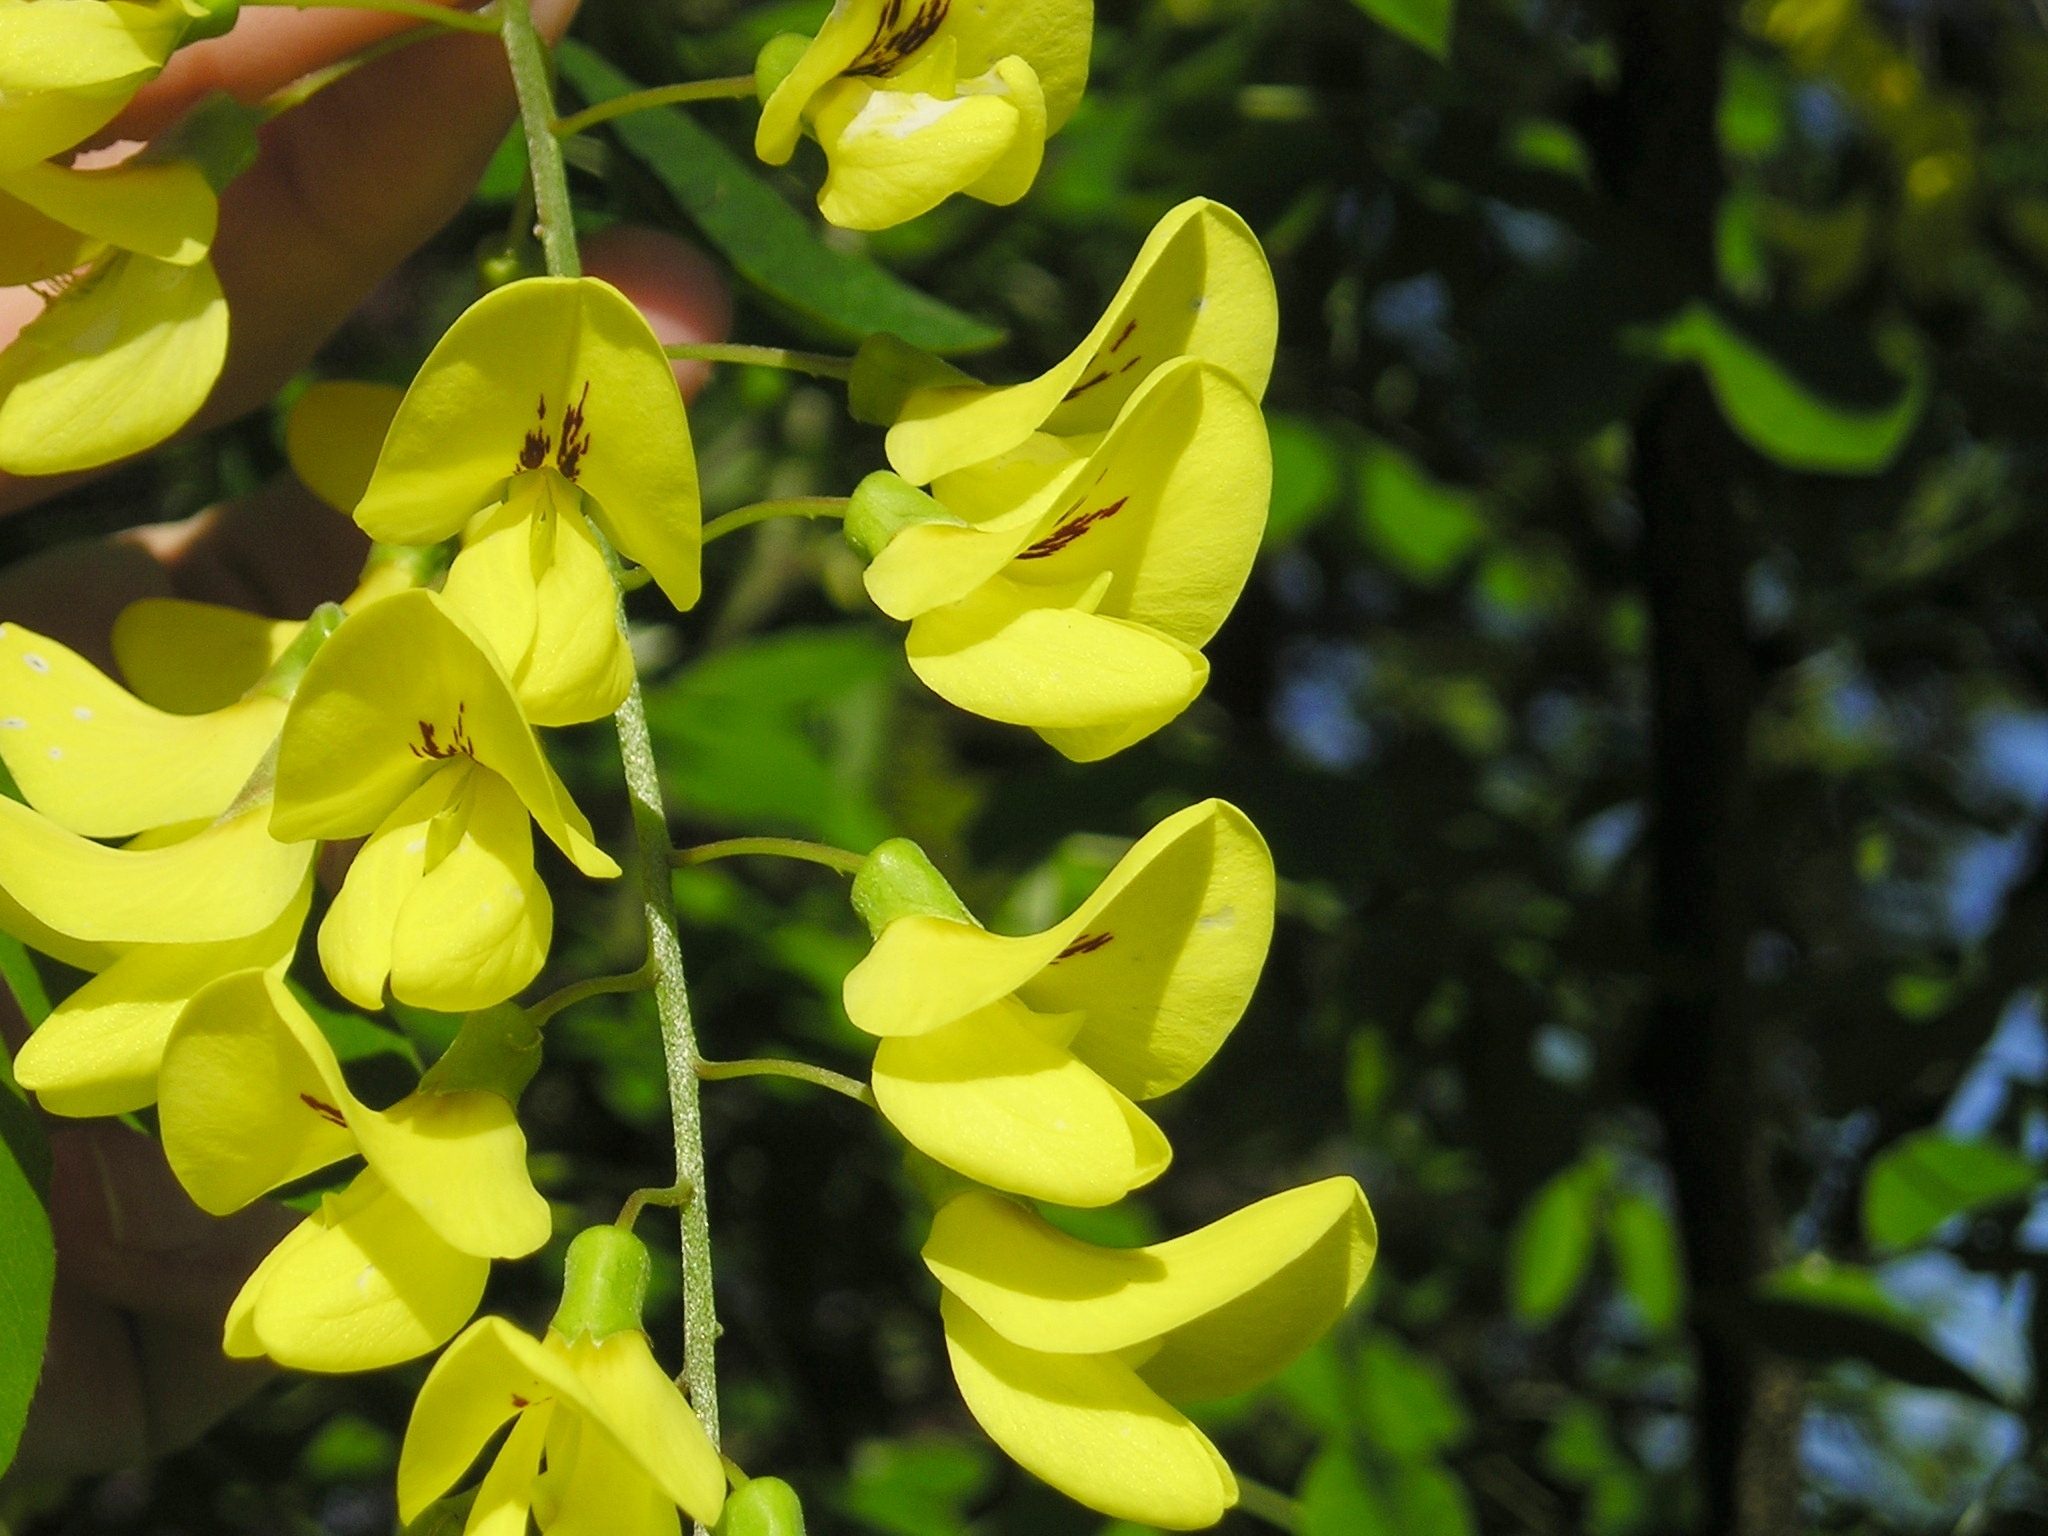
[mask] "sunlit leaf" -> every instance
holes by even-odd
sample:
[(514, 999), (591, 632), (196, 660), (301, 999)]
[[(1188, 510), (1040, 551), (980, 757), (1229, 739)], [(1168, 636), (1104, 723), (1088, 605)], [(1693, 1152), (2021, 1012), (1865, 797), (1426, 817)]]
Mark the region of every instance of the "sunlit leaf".
[(2039, 1169), (2013, 1152), (1989, 1141), (1961, 1140), (1931, 1130), (1906, 1137), (1875, 1157), (1866, 1176), (1863, 1193), (1863, 1223), (1868, 1240), (1881, 1249), (1901, 1249), (1923, 1241), (1954, 1215), (2017, 1198), (2035, 1187), (2042, 1177)]
[(1337, 444), (1311, 421), (1271, 410), (1266, 417), (1273, 458), (1273, 491), (1262, 545), (1269, 550), (1286, 546), (1309, 530), (1333, 508), (1342, 490), (1343, 458)]
[(15, 1084), (4, 1053), (0, 1053), (0, 1471), (12, 1461), (41, 1369), (48, 1328), (55, 1263), (53, 1236), (42, 1193), (49, 1177), (49, 1151), (41, 1127)]
[(1790, 469), (1839, 474), (1874, 474), (1889, 466), (1919, 421), (1928, 393), (1928, 367), (1916, 345), (1902, 344), (1898, 350), (1906, 354), (1901, 391), (1895, 404), (1878, 411), (1857, 410), (1828, 401), (1804, 385), (1754, 342), (1741, 335), (1705, 303), (1693, 303), (1661, 331), (1655, 346), (1666, 359), (1696, 362), (1706, 374), (1712, 392), (1730, 426), (1757, 451)]
[(1368, 447), (1361, 468), (1359, 492), (1360, 529), (1375, 552), (1401, 574), (1424, 586), (1436, 586), (1445, 581), (1481, 542), (1487, 527), (1471, 494), (1436, 482), (1405, 454), (1377, 440)]
[(993, 1460), (982, 1447), (947, 1439), (865, 1442), (855, 1450), (851, 1474), (839, 1502), (844, 1511), (865, 1528), (890, 1536), (966, 1536), (968, 1525), (965, 1509), (988, 1483)]
[(1825, 1366), (1846, 1357), (1860, 1359), (1907, 1385), (1957, 1392), (2000, 1404), (2005, 1400), (1987, 1384), (1949, 1359), (1931, 1344), (1924, 1323), (1890, 1299), (1867, 1269), (1830, 1261), (1816, 1254), (1765, 1277), (1744, 1315), (1759, 1342), (1787, 1357)]
[(1330, 1444), (1311, 1465), (1299, 1491), (1301, 1536), (1393, 1536), (1397, 1530), (1390, 1511), (1350, 1451), (1340, 1441)]
[(1622, 1292), (1632, 1301), (1653, 1333), (1663, 1333), (1676, 1324), (1684, 1301), (1684, 1271), (1675, 1230), (1662, 1205), (1637, 1193), (1625, 1191), (1616, 1194), (1607, 1208), (1606, 1235), (1615, 1262)]
[[(825, 245), (816, 229), (718, 139), (678, 109), (662, 108), (622, 116), (610, 125), (628, 152), (647, 165), (707, 239), (730, 260), (739, 274), (780, 306), (830, 337), (856, 342), (883, 330), (926, 350), (944, 355), (983, 350), (1000, 342), (1004, 333), (912, 288), (869, 259)], [(567, 39), (556, 52), (562, 74), (586, 100), (596, 104), (641, 88), (587, 47)]]
[(1606, 1165), (1595, 1159), (1565, 1169), (1539, 1189), (1524, 1212), (1512, 1241), (1509, 1278), (1510, 1303), (1517, 1318), (1528, 1326), (1544, 1325), (1559, 1315), (1576, 1295), (1593, 1257), (1600, 1203), (1606, 1181)]
[(1392, 1456), (1407, 1460), (1427, 1458), (1457, 1445), (1470, 1430), (1470, 1418), (1450, 1374), (1438, 1361), (1411, 1350), (1392, 1334), (1380, 1329), (1367, 1338), (1359, 1367), (1359, 1425), (1368, 1438)]
[(1439, 59), (1447, 59), (1449, 53), (1455, 0), (1355, 0), (1359, 7), (1382, 25)]

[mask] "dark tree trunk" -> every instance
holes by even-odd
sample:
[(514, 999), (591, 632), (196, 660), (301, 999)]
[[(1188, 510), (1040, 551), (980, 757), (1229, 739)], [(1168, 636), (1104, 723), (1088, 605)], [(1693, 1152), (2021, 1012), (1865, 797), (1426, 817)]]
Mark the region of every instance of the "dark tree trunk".
[[(1802, 1391), (1792, 1366), (1759, 1350), (1742, 1328), (1745, 1301), (1773, 1258), (1776, 1227), (1756, 1028), (1746, 994), (1744, 950), (1749, 921), (1746, 749), (1753, 694), (1743, 603), (1743, 541), (1734, 501), (1744, 458), (1698, 374), (1688, 369), (1661, 384), (1636, 419), (1634, 487), (1644, 521), (1644, 580), (1652, 624), (1653, 742), (1653, 893), (1649, 924), (1659, 967), (1657, 995), (1640, 1066), (1643, 1086), (1663, 1122), (1692, 1287), (1691, 1319), (1699, 1364), (1695, 1415), (1704, 1530), (1735, 1536), (1788, 1536), (1798, 1530), (1797, 1430)], [(1622, 67), (1610, 178), (1619, 199), (1700, 296), (1714, 290), (1714, 225), (1723, 188), (1716, 124), (1727, 13), (1721, 0), (1627, 0), (1619, 22)]]

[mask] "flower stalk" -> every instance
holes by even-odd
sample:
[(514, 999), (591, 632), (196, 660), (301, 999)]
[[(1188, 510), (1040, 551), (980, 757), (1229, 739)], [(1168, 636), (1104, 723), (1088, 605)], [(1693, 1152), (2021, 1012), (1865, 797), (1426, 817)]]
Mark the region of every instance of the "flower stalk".
[(691, 360), (768, 367), (804, 373), (814, 377), (846, 381), (852, 378), (855, 359), (778, 347), (724, 343), (682, 343), (665, 346), (666, 355), (675, 360)]
[(671, 861), (677, 868), (690, 867), (730, 857), (751, 856), (781, 857), (823, 865), (851, 875), (857, 874), (866, 866), (867, 856), (831, 846), (797, 839), (774, 837), (751, 837), (724, 840), (671, 852)]
[(813, 519), (842, 519), (846, 514), (850, 499), (842, 497), (801, 497), (775, 500), (752, 504), (721, 515), (704, 524), (701, 537), (704, 544), (764, 521), (786, 517)]
[(756, 94), (756, 81), (753, 74), (689, 82), (644, 90), (603, 102), (555, 122), (552, 129), (559, 138), (571, 137), (607, 121), (639, 111), (709, 100), (746, 98)]

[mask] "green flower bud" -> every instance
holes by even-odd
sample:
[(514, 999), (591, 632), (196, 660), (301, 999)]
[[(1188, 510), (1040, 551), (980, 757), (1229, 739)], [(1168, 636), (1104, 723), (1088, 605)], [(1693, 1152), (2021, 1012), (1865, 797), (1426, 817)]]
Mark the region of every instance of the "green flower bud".
[(969, 526), (937, 500), (890, 471), (877, 471), (867, 476), (856, 488), (849, 502), (842, 529), (849, 545), (871, 562), (903, 528), (926, 523), (941, 522), (963, 527)]
[(514, 1105), (539, 1068), (542, 1054), (540, 1031), (525, 1010), (509, 1002), (468, 1014), (458, 1034), (443, 1056), (420, 1078), (419, 1091), (432, 1093), (493, 1091)]
[(952, 888), (916, 842), (896, 837), (876, 846), (853, 881), (851, 898), (854, 908), (877, 938), (892, 921), (909, 915), (930, 915), (979, 926)]
[(727, 1498), (722, 1515), (714, 1530), (714, 1536), (804, 1536), (805, 1526), (801, 1504), (795, 1490), (779, 1478), (763, 1477), (750, 1480), (733, 1491)]
[(781, 33), (770, 38), (763, 46), (757, 56), (755, 70), (756, 90), (759, 98), (764, 104), (794, 69), (813, 41), (811, 37), (793, 33)]
[(529, 249), (525, 242), (516, 242), (500, 232), (487, 235), (480, 241), (475, 253), (475, 266), (481, 290), (489, 292), (526, 277), (538, 275), (538, 269), (530, 258)]
[(856, 355), (848, 387), (849, 412), (855, 419), (867, 424), (887, 427), (895, 424), (908, 397), (918, 389), (975, 386), (981, 382), (940, 358), (915, 347), (888, 333), (877, 333), (866, 338)]
[(609, 1225), (586, 1228), (571, 1241), (566, 1255), (561, 1301), (550, 1327), (571, 1344), (585, 1336), (598, 1343), (619, 1333), (639, 1330), (651, 1269), (647, 1248), (636, 1236), (618, 1227)]

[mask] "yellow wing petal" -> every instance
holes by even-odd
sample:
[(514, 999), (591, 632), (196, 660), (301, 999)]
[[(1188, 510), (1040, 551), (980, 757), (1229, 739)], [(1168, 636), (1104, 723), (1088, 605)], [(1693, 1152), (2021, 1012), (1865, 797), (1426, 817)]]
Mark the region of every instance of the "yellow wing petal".
[(233, 704), (268, 671), (302, 629), (301, 620), (276, 620), (226, 607), (180, 599), (148, 598), (129, 604), (116, 619), (111, 636), (113, 655), (130, 691), (145, 703), (173, 714), (199, 715)]
[(644, 1333), (624, 1330), (596, 1343), (585, 1339), (561, 1349), (583, 1389), (586, 1421), (603, 1431), (637, 1470), (653, 1481), (667, 1500), (707, 1526), (717, 1523), (727, 1486), (724, 1470), (697, 1417), (669, 1377), (654, 1360)]
[(1106, 430), (1148, 372), (1175, 357), (1189, 355), (1211, 361), (1237, 377), (1255, 398), (1264, 394), (1277, 335), (1277, 302), (1271, 274), (1255, 236), (1235, 213), (1203, 198), (1174, 208), (1154, 227), (1127, 277), (1096, 326), (1059, 365), (1033, 381), (1006, 387), (930, 389), (913, 393), (887, 439), (890, 464), (917, 485), (1007, 452), (1040, 429), (1063, 436)]
[(286, 450), (294, 475), (322, 500), (344, 514), (352, 513), (368, 486), (385, 437), (405, 392), (394, 386), (371, 382), (323, 381), (310, 387), (294, 406), (286, 428)]
[(386, 1190), (373, 1172), (365, 1171), (341, 1195), (325, 1197), (320, 1211), (306, 1223), (313, 1233), (269, 1269), (249, 1314), (249, 1327), (264, 1353), (290, 1369), (326, 1372), (357, 1372), (380, 1369), (426, 1354), (453, 1336), (474, 1313), (489, 1275), (489, 1261), (460, 1253), (440, 1240), (409, 1205)]
[(186, 424), (209, 395), (226, 356), (228, 308), (210, 262), (182, 266), (119, 252), (44, 310), (0, 356), (0, 467), (14, 474), (47, 475), (95, 467), (157, 445)]
[(0, 243), (0, 286), (20, 286), (67, 274), (85, 266), (98, 249), (94, 240), (44, 214), (6, 192), (7, 176), (0, 171), (0, 228), (6, 229), (6, 240)]
[(414, 1093), (386, 1111), (351, 1115), (351, 1123), (369, 1166), (452, 1248), (482, 1257), (516, 1258), (532, 1252), (546, 1242), (552, 1226), (547, 1202), (536, 1191), (527, 1172), (525, 1139), (511, 1104), (495, 1093), (469, 1091), (445, 1094)]
[(137, 946), (63, 1000), (23, 1046), (14, 1063), (17, 1081), (36, 1092), (41, 1106), (50, 1113), (78, 1117), (114, 1115), (139, 1109), (156, 1101), (158, 1071), (170, 1032), (192, 998), (212, 982), (235, 972), (258, 968), (281, 978), (293, 956), (312, 895), (309, 880), (271, 928), (253, 937), (214, 944)]
[(1025, 1196), (1083, 1208), (1110, 1204), (1162, 1173), (1171, 1159), (1170, 1145), (1148, 1117), (1071, 1054), (1027, 1029), (1012, 1016), (1020, 1005), (1001, 1002), (931, 1033), (883, 1040), (874, 1060), (871, 1084), (881, 1111), (916, 1148), (977, 1182)]
[(140, 86), (162, 66), (183, 27), (183, 15), (172, 8), (99, 0), (8, 0), (0, 6), (0, 168), (41, 161), (78, 145), (112, 120)]
[[(1190, 1343), (1225, 1354), (1213, 1364), (1233, 1378), (1270, 1376), (1335, 1321), (1363, 1283), (1377, 1242), (1370, 1212), (1355, 1180), (1339, 1177), (1296, 1188), (1253, 1204), (1186, 1236), (1141, 1249), (1105, 1249), (1073, 1239), (1014, 1202), (984, 1191), (959, 1195), (939, 1212), (923, 1252), (928, 1269), (996, 1332), (1021, 1347), (1058, 1354), (1105, 1354), (1163, 1338), (1168, 1342), (1140, 1370), (1148, 1379), (1179, 1331), (1224, 1315), (1244, 1329), (1240, 1339), (1219, 1328), (1190, 1333)], [(1182, 1347), (1162, 1376), (1192, 1381), (1202, 1368), (1192, 1348)]]
[(866, 80), (838, 80), (818, 97), (815, 128), (829, 168), (817, 202), (827, 220), (843, 229), (880, 230), (908, 221), (982, 180), (1009, 156), (1026, 124), (1018, 105), (996, 93), (942, 97), (919, 91), (878, 89)]
[(75, 170), (44, 161), (5, 173), (5, 191), (43, 214), (101, 243), (179, 265), (190, 265), (204, 258), (215, 237), (219, 205), (212, 187), (197, 167), (184, 161), (131, 161), (103, 169)]
[(399, 804), (359, 850), (318, 932), (318, 950), (327, 979), (341, 995), (361, 1008), (382, 1009), (398, 912), (424, 875), (429, 827), (466, 785), (473, 772), (465, 763), (444, 767)]
[(221, 979), (199, 992), (180, 1016), (164, 1050), (159, 1077), (159, 1120), (166, 1156), (179, 1181), (201, 1208), (217, 1215), (237, 1210), (272, 1189), (354, 1154), (359, 1148), (348, 1118), (364, 1112), (345, 1086), (331, 1047), (279, 979), (262, 970), (246, 970)]
[(409, 1523), (460, 1479), (499, 1427), (516, 1414), (553, 1399), (572, 1378), (566, 1366), (550, 1358), (540, 1346), (501, 1318), (486, 1316), (464, 1331), (436, 1362), (418, 1392), (400, 1455), (396, 1485), (401, 1520)]
[(282, 700), (256, 697), (204, 715), (176, 715), (145, 705), (71, 650), (18, 624), (0, 624), (0, 755), (31, 805), (62, 827), (92, 838), (118, 837), (173, 823), (209, 819), (227, 809), (276, 738), (286, 710)]
[(804, 114), (814, 96), (874, 44), (886, 44), (888, 33), (883, 19), (891, 8), (882, 0), (838, 0), (816, 36), (781, 83), (763, 104), (755, 141), (756, 155), (768, 164), (781, 165), (789, 160), (801, 136)]
[(480, 1485), (464, 1530), (464, 1536), (526, 1536), (535, 1480), (539, 1473), (543, 1450), (553, 1411), (552, 1403), (543, 1403), (521, 1413)]
[(941, 1302), (948, 1351), (957, 1383), (971, 1412), (996, 1443), (1023, 1467), (1077, 1501), (1110, 1516), (1165, 1529), (1196, 1529), (1215, 1524), (1237, 1500), (1236, 1479), (1204, 1434), (1113, 1356), (1043, 1353), (1021, 1348), (998, 1335), (958, 1298), (948, 1293)]

